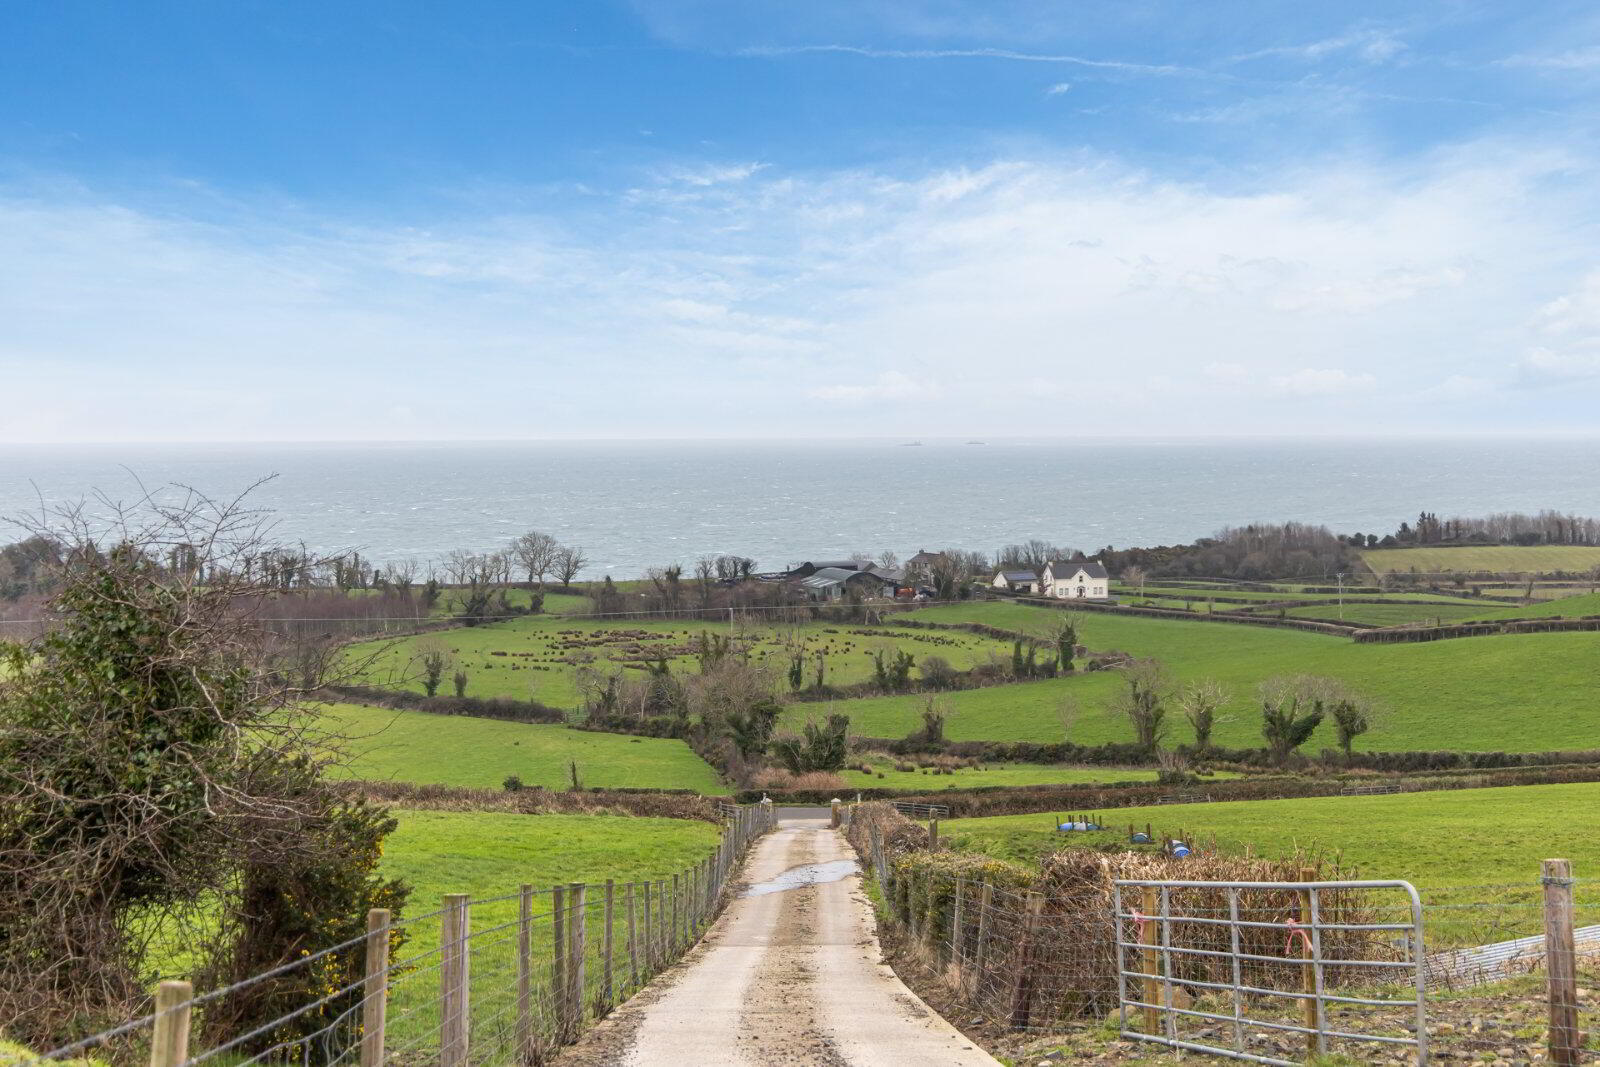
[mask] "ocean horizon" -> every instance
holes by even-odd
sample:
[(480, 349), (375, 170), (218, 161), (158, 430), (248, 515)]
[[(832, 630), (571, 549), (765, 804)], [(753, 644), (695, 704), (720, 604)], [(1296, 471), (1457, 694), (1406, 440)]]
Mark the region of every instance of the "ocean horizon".
[(492, 551), (531, 527), (586, 549), (586, 578), (641, 576), (648, 568), (723, 553), (751, 556), (765, 570), (808, 559), (950, 547), (987, 551), (1035, 537), (1081, 550), (1190, 542), (1230, 525), (1291, 520), (1328, 525), (1340, 533), (1386, 533), (1424, 509), (1446, 516), (1549, 509), (1600, 514), (1600, 437), (1397, 437), (879, 438), (792, 440), (612, 440), (0, 445), (0, 517), (15, 518), (99, 495), (131, 503), (147, 488), (184, 484), (217, 498), (233, 497), (263, 479), (248, 500), (275, 515), (277, 537), (320, 553), (356, 549), (375, 561), (435, 559), (454, 549)]

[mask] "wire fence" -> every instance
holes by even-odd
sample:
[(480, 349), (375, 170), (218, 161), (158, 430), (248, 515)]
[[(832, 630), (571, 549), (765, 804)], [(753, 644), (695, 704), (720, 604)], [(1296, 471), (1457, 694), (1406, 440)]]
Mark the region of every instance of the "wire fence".
[[(1562, 1065), (1600, 1063), (1600, 886), (1575, 880), (1566, 861), (1548, 861), (1539, 878), (1517, 883), (1421, 889), (1414, 909), (1406, 883), (1218, 883), (1205, 890), (1175, 874), (1117, 882), (1111, 857), (1083, 865), (1084, 884), (1044, 879), (1029, 887), (986, 876), (963, 859), (926, 852), (904, 830), (872, 827), (857, 839), (895, 941), (938, 974), (963, 1007), (1008, 1029), (1047, 1032), (1081, 1030), (1086, 1020), (1120, 1018), (1125, 1035), (1261, 1062), (1302, 1062), (1308, 1054), (1342, 1054), (1358, 1062), (1427, 1062), (1432, 1059), (1539, 1060)], [(1174, 871), (1195, 861), (1164, 858)]]
[(637, 882), (573, 883), (545, 888), (523, 885), (515, 891), (487, 898), (447, 894), (436, 911), (397, 919), (381, 908), (368, 913), (366, 934), (223, 987), (197, 994), (187, 980), (160, 983), (151, 1013), (23, 1062), (44, 1065), (85, 1056), (109, 1064), (317, 1067), (437, 1064), (443, 1067), (501, 1064), (540, 1065), (687, 952), (713, 922), (724, 901), (724, 890), (751, 843), (775, 825), (771, 803), (731, 807), (719, 847), (702, 861), (670, 877)]

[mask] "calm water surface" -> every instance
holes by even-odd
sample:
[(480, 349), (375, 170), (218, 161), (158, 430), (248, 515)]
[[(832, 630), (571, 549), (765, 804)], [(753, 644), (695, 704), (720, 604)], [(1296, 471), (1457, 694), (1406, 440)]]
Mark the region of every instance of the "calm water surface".
[(891, 441), (769, 442), (599, 442), (122, 446), (0, 446), (0, 515), (12, 516), (83, 497), (95, 488), (124, 501), (140, 495), (130, 470), (146, 484), (184, 483), (218, 496), (236, 493), (263, 476), (277, 475), (251, 498), (277, 513), (279, 535), (320, 552), (356, 548), (375, 559), (435, 558), (454, 548), (492, 550), (532, 526), (586, 548), (591, 574), (637, 575), (652, 566), (723, 552), (753, 556), (764, 569), (802, 560), (892, 549), (903, 557), (925, 547), (955, 546), (986, 550), (1035, 536), (1081, 548), (1183, 542), (1230, 524), (1291, 518), (1330, 525), (1343, 532), (1387, 531), (1424, 508), (1446, 515), (1551, 508), (1600, 515), (1600, 439), (1428, 441), (1208, 440), (927, 442), (918, 448)]

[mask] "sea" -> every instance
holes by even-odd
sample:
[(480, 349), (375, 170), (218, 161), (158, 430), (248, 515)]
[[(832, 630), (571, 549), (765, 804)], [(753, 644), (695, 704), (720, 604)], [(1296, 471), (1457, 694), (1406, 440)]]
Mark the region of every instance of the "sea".
[(1081, 550), (1184, 542), (1251, 521), (1321, 523), (1343, 533), (1387, 533), (1425, 509), (1446, 516), (1546, 509), (1600, 515), (1600, 438), (1341, 439), (1214, 438), (738, 441), (613, 441), (0, 446), (0, 516), (15, 519), (88, 499), (90, 513), (106, 510), (96, 499), (133, 503), (152, 490), (171, 494), (184, 485), (221, 499), (249, 490), (248, 504), (272, 513), (277, 538), (322, 553), (356, 550), (375, 562), (436, 560), (453, 550), (494, 551), (530, 528), (582, 547), (589, 563), (581, 577), (637, 577), (651, 568), (723, 553), (747, 556), (769, 571), (804, 560), (953, 547), (986, 551), (1034, 538)]

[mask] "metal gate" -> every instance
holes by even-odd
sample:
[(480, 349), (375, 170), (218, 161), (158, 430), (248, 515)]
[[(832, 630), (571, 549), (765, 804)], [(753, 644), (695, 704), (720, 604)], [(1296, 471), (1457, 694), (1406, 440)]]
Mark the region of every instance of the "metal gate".
[(1121, 1036), (1181, 1049), (1292, 1067), (1310, 1054), (1348, 1053), (1361, 1060), (1359, 1048), (1375, 1045), (1411, 1047), (1419, 1064), (1427, 1064), (1422, 908), (1416, 889), (1402, 881), (1217, 882), (1117, 880), (1114, 884), (1114, 919)]

